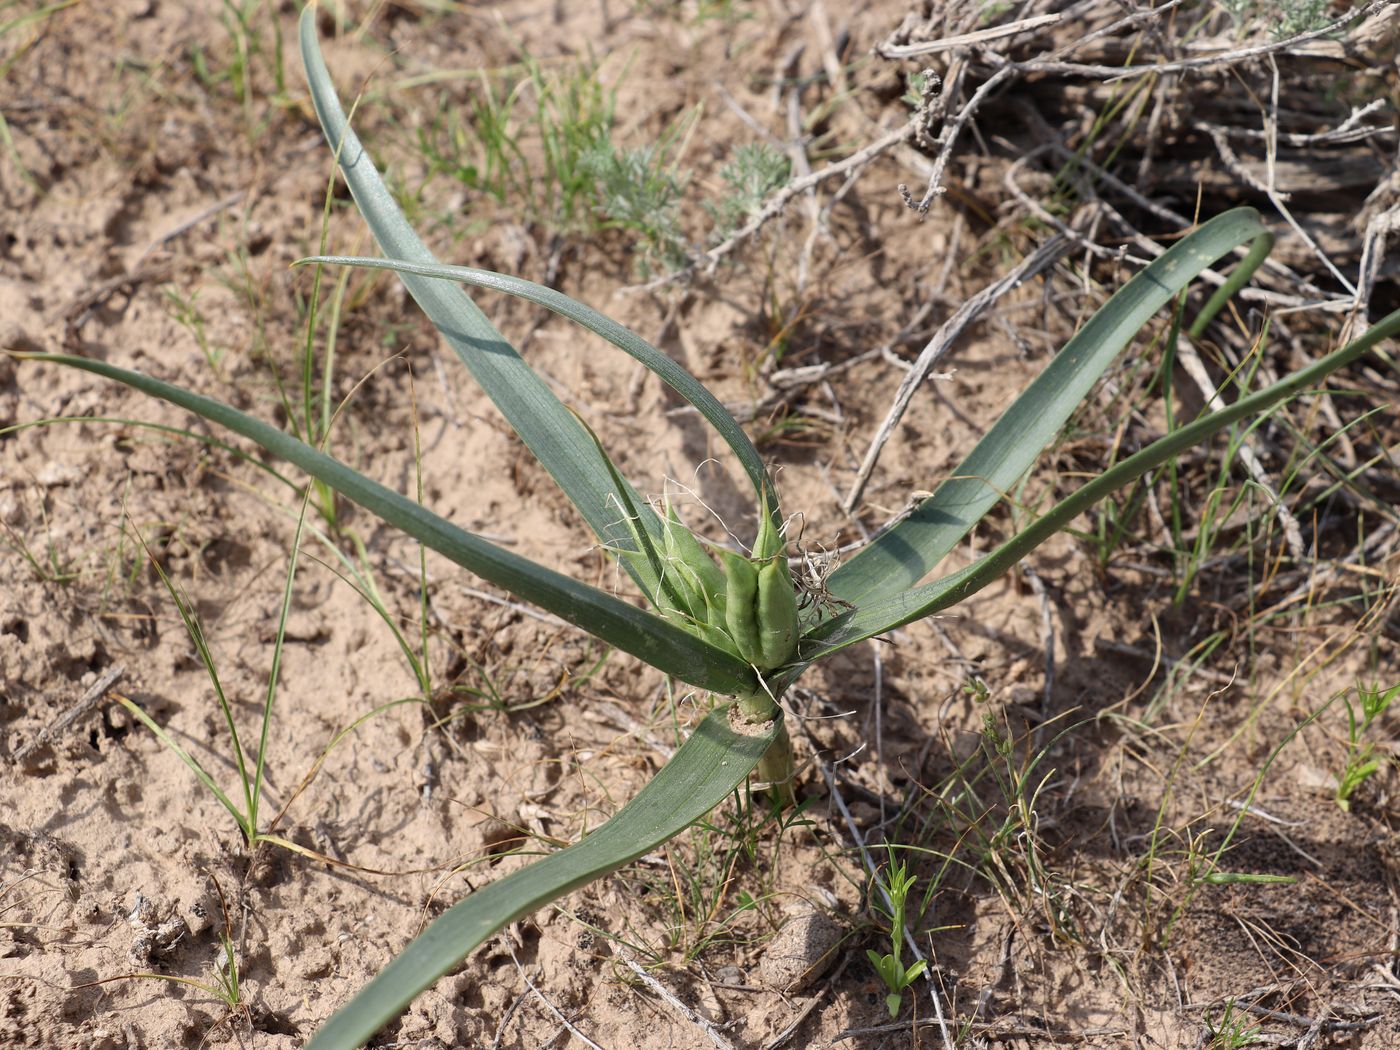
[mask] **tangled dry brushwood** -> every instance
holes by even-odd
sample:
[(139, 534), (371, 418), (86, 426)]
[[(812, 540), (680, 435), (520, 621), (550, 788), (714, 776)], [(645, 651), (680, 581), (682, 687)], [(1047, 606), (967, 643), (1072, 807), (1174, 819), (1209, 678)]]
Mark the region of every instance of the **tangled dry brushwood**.
[[(876, 51), (900, 61), (936, 53), (946, 56), (945, 91), (967, 95), (944, 106), (951, 114), (935, 139), (939, 145), (920, 201), (903, 191), (910, 206), (923, 214), (946, 190), (946, 174), (967, 126), (993, 97), (1005, 97), (1038, 145), (1008, 167), (1004, 184), (1026, 213), (1078, 244), (1086, 254), (1143, 264), (1163, 250), (1140, 229), (1143, 218), (1167, 221), (1173, 230), (1188, 227), (1200, 193), (1211, 191), (1216, 209), (1263, 195), (1306, 247), (1268, 265), (1264, 287), (1247, 293), (1277, 308), (1345, 312), (1352, 335), (1364, 325), (1387, 241), (1400, 216), (1393, 164), (1395, 122), (1382, 120), (1383, 99), (1358, 104), (1339, 122), (1309, 84), (1342, 64), (1354, 76), (1393, 76), (1400, 7), (1376, 1), (1323, 27), (1283, 40), (1246, 44), (1225, 34), (1188, 41), (1177, 35), (1187, 21), (1184, 0), (1114, 18), (1122, 5), (1088, 0), (1054, 15), (1030, 15), (1009, 26), (969, 31), (978, 14), (959, 4), (928, 4), (922, 15), (909, 17)], [(1019, 185), (1020, 170), (1052, 156), (1074, 183), (1075, 206), (1065, 222)], [(898, 398), (873, 439), (845, 503), (853, 512), (880, 451), (902, 416), (908, 397)], [(1113, 153), (1138, 152), (1134, 185), (1096, 165), (1097, 141), (1113, 143)], [(1354, 190), (1357, 178), (1371, 180), (1366, 209), (1354, 217), (1327, 211), (1328, 196)], [(1130, 98), (1114, 134), (1104, 134), (1100, 118), (1126, 95)], [(1302, 222), (1288, 206), (1292, 186), (1316, 202)], [(1342, 272), (1359, 262), (1350, 246), (1359, 243), (1364, 264), (1355, 282)], [(1319, 267), (1341, 288), (1324, 289), (1310, 271)], [(981, 313), (1001, 297), (992, 294), (979, 303)], [(1018, 152), (1016, 141), (1001, 140), (1008, 153)], [(1035, 91), (1017, 91), (1020, 81), (1028, 81)], [(1283, 83), (1293, 88), (1280, 105)]]
[[(1196, 217), (1242, 203), (1262, 204), (1290, 234), (1242, 297), (1273, 311), (1272, 331), (1299, 351), (1292, 315), (1328, 313), (1343, 317), (1343, 339), (1364, 331), (1378, 283), (1393, 281), (1398, 268), (1385, 251), (1400, 222), (1400, 178), (1395, 169), (1396, 130), (1393, 108), (1384, 97), (1361, 98), (1344, 111), (1317, 83), (1394, 85), (1400, 5), (1376, 0), (1316, 28), (1284, 39), (1255, 39), (1217, 8), (1178, 0), (1128, 12), (1114, 0), (1084, 0), (1056, 12), (1053, 3), (1019, 5), (1016, 20), (987, 26), (980, 7), (927, 1), (875, 48), (877, 55), (921, 77), (921, 98), (908, 120), (845, 158), (790, 181), (743, 226), (670, 280), (715, 268), (800, 196), (840, 177), (839, 197), (880, 157), (892, 153), (927, 179), (921, 198), (899, 186), (908, 206), (923, 217), (945, 195), (966, 200), (970, 193), (957, 169), (989, 160), (1003, 169), (1002, 183), (1020, 209), (999, 208), (1002, 227), (1033, 219), (1083, 254), (1084, 264), (1143, 266), (1164, 250), (1155, 238), (1188, 228)], [(914, 362), (898, 361), (906, 373), (842, 501), (852, 514), (912, 396), (967, 329), (1064, 249), (1053, 240), (967, 302), (934, 332)], [(855, 361), (773, 370), (773, 392), (760, 413)], [(1195, 349), (1187, 345), (1182, 356), (1191, 380), (1207, 404), (1219, 396)], [(1293, 556), (1303, 553), (1302, 527), (1276, 498), (1273, 504)], [(983, 134), (977, 119), (989, 110), (1010, 118), (1024, 133)], [(1272, 492), (1255, 449), (1247, 444), (1241, 462), (1255, 482)], [(1342, 431), (1340, 413), (1324, 398), (1327, 422)], [(1233, 366), (1251, 349), (1239, 338)], [(1359, 212), (1346, 206), (1360, 192), (1366, 200)], [(1053, 202), (1048, 196), (1054, 181), (1066, 184)], [(1206, 280), (1223, 284), (1224, 274), (1208, 270)]]
[[(849, 515), (860, 514), (863, 493), (916, 391), (1006, 295), (1044, 274), (1046, 313), (1052, 309), (1051, 281), (1089, 289), (1091, 275), (1102, 275), (1107, 291), (1164, 251), (1160, 241), (1227, 207), (1253, 203), (1281, 235), (1278, 249), (1240, 298), (1261, 314), (1214, 337), (1221, 344), (1198, 348), (1183, 336), (1176, 351), (1189, 401), (1215, 407), (1231, 395), (1221, 383), (1261, 349), (1252, 338), (1267, 310), (1273, 347), (1260, 357), (1261, 378), (1272, 379), (1281, 362), (1314, 354), (1319, 330), (1345, 340), (1365, 330), (1376, 299), (1393, 305), (1400, 268), (1385, 252), (1400, 224), (1400, 181), (1393, 91), (1400, 82), (1400, 4), (1374, 1), (1286, 39), (1270, 38), (1262, 25), (1239, 24), (1216, 5), (1170, 0), (1149, 8), (1108, 0), (1016, 4), (1013, 19), (988, 25), (983, 5), (927, 0), (874, 50), (911, 80), (910, 117), (835, 164), (804, 170), (727, 240), (697, 258), (686, 275), (709, 273), (798, 199), (829, 183), (840, 187), (825, 208), (811, 207), (805, 261), (834, 203), (877, 161), (888, 156), (925, 179), (921, 196), (899, 185), (905, 204), (922, 219), (950, 224), (953, 255), (969, 220), (1024, 234), (1022, 260), (929, 329), (947, 272), (893, 343), (845, 359), (769, 368), (770, 395), (755, 411), (761, 414), (873, 356), (890, 358), (904, 373), (841, 501)], [(1300, 520), (1291, 507), (1304, 502), (1280, 476), (1279, 435), (1261, 429), (1241, 439), (1235, 461), (1268, 507), (1290, 562), (1268, 589), (1273, 609), (1308, 606), (1351, 574), (1394, 563), (1399, 546), (1394, 515), (1357, 499), (1351, 509), (1372, 519), (1351, 548), (1323, 550), (1316, 520)], [(1347, 503), (1346, 481), (1385, 486), (1393, 431), (1370, 437), (1371, 452), (1360, 454), (1331, 395), (1316, 399), (1318, 442), (1334, 442), (1339, 499)], [(1396, 607), (1394, 592), (1358, 623), (1331, 633), (1299, 663), (1297, 674), (1325, 649), (1334, 654), (1386, 631)], [(1030, 579), (1046, 617), (1047, 693), (1053, 680), (1054, 638), (1046, 587), (1032, 572)], [(953, 1045), (937, 980), (927, 985), (943, 1045)], [(1298, 1046), (1340, 1026), (1324, 1005)], [(823, 765), (822, 772), (837, 808), (846, 813), (841, 777)], [(1395, 397), (1396, 379), (1366, 369), (1365, 382)], [(919, 338), (924, 346), (910, 361), (893, 353), (893, 346)], [(868, 869), (874, 864), (860, 831), (846, 821)], [(987, 182), (1006, 192), (999, 206), (978, 193)], [(1149, 494), (1150, 513), (1165, 533), (1165, 514)], [(875, 652), (875, 710), (879, 710), (880, 656)], [(1219, 286), (1225, 274), (1211, 270), (1204, 277)], [(877, 716), (872, 746), (882, 748)]]
[[(908, 206), (923, 217), (946, 194), (966, 199), (968, 190), (949, 168), (1002, 158), (1005, 188), (1020, 206), (1019, 214), (1000, 209), (1003, 227), (1030, 218), (1055, 231), (1093, 261), (1142, 266), (1164, 250), (1148, 233), (1175, 234), (1200, 215), (1241, 203), (1263, 203), (1291, 232), (1243, 298), (1274, 310), (1273, 332), (1292, 340), (1290, 313), (1325, 312), (1344, 317), (1343, 339), (1363, 332), (1378, 282), (1395, 278), (1385, 250), (1400, 223), (1400, 178), (1394, 167), (1396, 140), (1393, 107), (1381, 96), (1359, 101), (1339, 117), (1335, 101), (1313, 87), (1322, 78), (1395, 83), (1400, 7), (1390, 0), (1375, 0), (1314, 29), (1283, 39), (1251, 40), (1220, 10), (1180, 0), (1130, 12), (1113, 0), (1085, 0), (1058, 11), (1037, 11), (1054, 3), (1021, 4), (1016, 20), (987, 26), (980, 7), (927, 1), (874, 50), (921, 80), (920, 99), (907, 121), (835, 163), (801, 174), (773, 195), (750, 220), (683, 270), (646, 287), (709, 273), (798, 199), (840, 178), (827, 206), (813, 209), (800, 274), (833, 207), (877, 159), (898, 150), (898, 161), (925, 176), (926, 188), (918, 200), (904, 184), (898, 187)], [(911, 398), (968, 327), (1042, 267), (1046, 245), (1035, 256), (964, 304), (927, 342), (915, 362), (897, 362), (906, 372), (842, 502), (854, 514), (886, 443), (898, 427)], [(854, 361), (774, 371), (772, 395), (754, 410), (759, 415)], [(984, 137), (976, 119), (987, 109), (1010, 114), (1027, 134)], [(1028, 175), (1044, 184), (1050, 170), (1071, 190), (1053, 203), (1023, 183)], [(1294, 555), (1302, 550), (1300, 526), (1278, 510)], [(1266, 483), (1251, 450), (1245, 465), (1256, 481)], [(1360, 212), (1344, 210), (1358, 191), (1366, 196)], [(1206, 280), (1223, 284), (1224, 275), (1208, 270)], [(1197, 367), (1191, 375), (1199, 387), (1206, 373)], [(1328, 404), (1329, 423), (1341, 422)], [(840, 68), (834, 54), (823, 65)]]

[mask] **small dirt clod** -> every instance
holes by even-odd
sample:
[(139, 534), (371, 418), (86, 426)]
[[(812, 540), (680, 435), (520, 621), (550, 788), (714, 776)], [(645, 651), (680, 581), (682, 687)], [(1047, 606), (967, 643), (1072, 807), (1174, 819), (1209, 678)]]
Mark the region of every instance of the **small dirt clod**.
[(801, 992), (819, 978), (829, 967), (844, 936), (842, 928), (826, 914), (815, 909), (808, 909), (795, 914), (782, 928), (766, 950), (759, 964), (759, 976), (766, 986), (789, 993)]

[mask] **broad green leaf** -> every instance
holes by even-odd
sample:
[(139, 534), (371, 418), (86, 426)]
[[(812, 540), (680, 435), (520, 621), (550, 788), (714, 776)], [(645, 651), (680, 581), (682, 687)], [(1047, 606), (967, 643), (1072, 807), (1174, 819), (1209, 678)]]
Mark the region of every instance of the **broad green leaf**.
[(894, 597), (922, 580), (1014, 485), (1037, 459), (1110, 364), (1155, 313), (1199, 273), (1243, 243), (1254, 241), (1251, 251), (1203, 311), (1196, 327), (1203, 325), (1248, 278), (1266, 256), (1274, 240), (1252, 208), (1239, 208), (1214, 218), (1178, 242), (1120, 289), (1080, 330), (985, 435), (965, 461), (910, 516), (882, 534), (832, 573), (826, 585), (833, 595), (858, 607)]
[[(459, 286), (403, 272), (399, 278), (529, 449), (559, 485), (603, 543), (610, 548), (633, 549), (633, 539), (613, 500), (614, 486), (595, 446), (572, 415)], [(300, 22), (300, 44), (314, 108), (352, 194), (382, 251), (387, 257), (430, 266), (438, 263), (407, 221), (346, 118), (316, 40), (315, 7), (307, 7)], [(634, 501), (643, 508), (642, 526), (652, 535), (660, 535), (660, 521), (647, 503), (634, 493)], [(648, 594), (656, 582), (638, 574), (642, 563), (624, 559), (624, 565)]]
[(1331, 373), (1357, 359), (1382, 340), (1400, 334), (1400, 309), (1370, 328), (1363, 336), (1291, 375), (1220, 410), (1207, 414), (1163, 437), (1086, 484), (1005, 543), (971, 565), (933, 583), (869, 603), (827, 625), (824, 639), (813, 639), (803, 646), (802, 659), (808, 662), (959, 603), (997, 578), (1047, 539), (1107, 495), (1206, 440), (1229, 425), (1261, 413), (1322, 383)]
[[(178, 427), (122, 417), (73, 416), (69, 417), (49, 417), (0, 428), (0, 438), (31, 428), (60, 424), (84, 424), (107, 423), (146, 430), (192, 441), (219, 449), (247, 463), (293, 491), (300, 492), (300, 486), (259, 458), (236, 446), (209, 435)], [(330, 556), (340, 563), (345, 574), (342, 579), (366, 601), (389, 629), (410, 665), (414, 665), (418, 657), (406, 639), (395, 616), (389, 612), (364, 564), (359, 564), (328, 535), (311, 521), (305, 526)], [(252, 495), (280, 513), (287, 513), (286, 508), (254, 489), (249, 489)], [(363, 557), (363, 546), (356, 537), (352, 537), (358, 545)]]
[(177, 427), (123, 417), (91, 416), (69, 416), (47, 417), (14, 424), (7, 427), (0, 427), (0, 438), (32, 428), (66, 424), (77, 424), (82, 425), (103, 423), (138, 428), (189, 440), (222, 450), (245, 462), (294, 491), (299, 490), (299, 486), (258, 458), (231, 444), (208, 435)]
[(316, 256), (298, 261), (303, 264), (321, 264), (375, 268), (456, 282), (498, 291), (535, 303), (590, 330), (639, 361), (691, 404), (717, 431), (737, 457), (754, 487), (756, 497), (761, 503), (766, 489), (772, 506), (778, 497), (760, 456), (747, 435), (716, 397), (684, 368), (627, 327), (559, 291), (513, 276), (471, 267), (438, 264), (428, 265), (393, 259), (346, 256)]
[(753, 670), (734, 657), (680, 628), (616, 597), (516, 555), (458, 527), (416, 503), (270, 425), (222, 403), (143, 374), (98, 361), (65, 355), (25, 354), (16, 357), (53, 362), (102, 375), (182, 407), (250, 439), (268, 451), (292, 463), (437, 552), (526, 601), (534, 603), (616, 647), (683, 681), (727, 695), (745, 694), (757, 687)]
[(742, 734), (730, 726), (727, 711), (720, 708), (706, 717), (670, 760), (632, 801), (601, 827), (573, 845), (468, 895), (436, 920), (323, 1026), (305, 1050), (354, 1050), (481, 943), (508, 924), (554, 900), (621, 867), (671, 839), (723, 801), (755, 767), (780, 730), (780, 719)]

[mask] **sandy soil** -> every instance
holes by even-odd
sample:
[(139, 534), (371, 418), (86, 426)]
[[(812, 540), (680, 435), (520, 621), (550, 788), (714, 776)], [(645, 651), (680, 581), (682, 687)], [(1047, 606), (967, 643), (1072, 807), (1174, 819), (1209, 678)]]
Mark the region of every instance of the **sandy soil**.
[[(1085, 525), (958, 609), (816, 668), (791, 696), (805, 810), (780, 831), (757, 799), (730, 804), (702, 829), (497, 936), (376, 1039), (379, 1047), (560, 1047), (710, 1047), (705, 1030), (636, 979), (635, 962), (739, 1047), (943, 1045), (926, 985), (892, 1024), (865, 949), (887, 947), (854, 835), (915, 845), (928, 906), (915, 923), (958, 1045), (1206, 1047), (1229, 999), (1260, 991), (1251, 1021), (1280, 1046), (1400, 1046), (1393, 722), (1373, 728), (1383, 765), (1346, 813), (1332, 801), (1347, 725), (1336, 703), (1294, 737), (1294, 727), (1359, 680), (1396, 679), (1396, 545), (1383, 534), (1357, 575), (1349, 552), (1387, 519), (1374, 510), (1329, 518), (1293, 611), (1263, 618), (1294, 584), (1242, 559), (1257, 502), (1236, 512), (1182, 604), (1145, 523), (1104, 565)], [(171, 577), (197, 615), (250, 756), (255, 751), (300, 495), (181, 412), (81, 372), (0, 357), (0, 426), (63, 419), (0, 436), (0, 1042), (17, 1048), (298, 1047), (447, 902), (526, 861), (510, 851), (573, 841), (635, 794), (709, 702), (429, 556), (421, 583), (417, 548), (346, 503), (326, 544), (305, 538), (266, 749), (265, 823), (308, 854), (265, 845), (250, 856), (230, 815), (174, 752), (115, 699), (129, 697), (239, 801), (234, 753), (206, 671), (156, 568)], [(819, 236), (803, 197), (710, 280), (638, 291), (640, 243), (625, 230), (559, 234), (429, 168), (418, 143), (444, 107), (465, 105), (476, 81), (453, 73), (508, 65), (525, 52), (560, 70), (591, 49), (617, 97), (615, 139), (638, 146), (681, 126), (688, 236), (700, 240), (735, 145), (789, 134), (782, 84), (803, 78), (814, 166), (843, 155), (904, 120), (902, 66), (868, 58), (907, 4), (554, 5), (523, 0), (499, 5), (351, 4), (326, 54), (344, 94), (370, 85), (355, 120), (441, 257), (545, 280), (633, 325), (711, 385), (760, 438), (813, 550), (855, 541), (945, 474), (1103, 295), (1066, 269), (1013, 293), (917, 395), (852, 518), (840, 503), (910, 358), (956, 305), (1010, 267), (1030, 242), (1001, 185), (1012, 145), (1030, 141), (1007, 99), (983, 125), (948, 196), (920, 223), (894, 188), (923, 181), (898, 151), (878, 160), (832, 209)], [(173, 380), (285, 425), (284, 389), (297, 404), (311, 271), (289, 266), (318, 247), (331, 164), (302, 88), (293, 4), (252, 3), (247, 33), (216, 0), (115, 0), (57, 11), (4, 33), (0, 346), (92, 355)], [(412, 492), (421, 462), (425, 502), (459, 524), (602, 587), (620, 583), (585, 527), (389, 277), (355, 272), (346, 285), (336, 343), (334, 452), (389, 485)], [(709, 433), (623, 356), (520, 304), (491, 299), (487, 311), (598, 431), (640, 489), (683, 493), (695, 524), (744, 532), (751, 509)], [(1105, 386), (1022, 496), (1034, 506), (1162, 421), (1131, 401), (1146, 379), (1136, 357)], [(845, 938), (806, 985), (782, 988), (783, 924), (816, 908)], [(356, 539), (385, 604), (415, 646), (426, 594), (428, 696), (390, 630), (344, 574)], [(236, 944), (241, 1007), (151, 974), (213, 982), (226, 928)], [(1225, 870), (1291, 881), (1193, 885), (1193, 866), (1237, 824)], [(1183, 467), (1188, 536), (1214, 483), (1219, 447)], [(363, 227), (338, 186), (328, 208), (332, 250), (369, 251)], [(1351, 439), (1394, 457), (1395, 420), (1382, 412)], [(1347, 376), (1364, 409), (1394, 397), (1374, 368)], [(770, 358), (781, 367), (841, 364), (824, 382), (783, 388)], [(1170, 679), (1154, 651), (1174, 659), (1209, 643), (1196, 671)], [(1370, 482), (1381, 507), (1395, 500), (1394, 469)], [(979, 549), (1010, 526), (1004, 511), (973, 538)], [(1321, 325), (1289, 345), (1321, 347)], [(340, 730), (376, 712), (323, 755)], [(1278, 557), (1272, 533), (1252, 549)]]

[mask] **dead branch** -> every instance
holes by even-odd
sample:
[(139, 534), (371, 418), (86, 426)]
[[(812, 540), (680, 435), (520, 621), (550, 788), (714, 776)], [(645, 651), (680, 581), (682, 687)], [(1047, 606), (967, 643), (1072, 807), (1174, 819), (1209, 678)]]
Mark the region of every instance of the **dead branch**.
[(1228, 50), (1214, 54), (1173, 61), (1122, 66), (1077, 63), (1040, 59), (1009, 63), (1020, 73), (1047, 73), (1107, 80), (1113, 82), (1133, 77), (1235, 65), (1251, 59), (1290, 51), (1300, 45), (1325, 38), (1342, 31), (1386, 7), (1394, 4), (1396, 0), (1372, 0), (1372, 2), (1335, 20), (1322, 28), (1270, 43)]
[(119, 665), (109, 669), (88, 688), (76, 702), (40, 731), (32, 740), (13, 755), (11, 761), (17, 764), (22, 762), (47, 743), (56, 738), (82, 717), (96, 707), (109, 689), (125, 675), (125, 666)]
[(897, 390), (894, 401), (869, 448), (843, 504), (849, 514), (854, 511), (885, 444), (902, 418), (914, 394), (963, 331), (1004, 295), (1053, 264), (1065, 253), (1073, 242), (1058, 234), (1030, 254), (1014, 269), (967, 301), (947, 320), (924, 348)]
[[(1034, 16), (1014, 22), (989, 27), (968, 33), (906, 45), (882, 44), (876, 47), (876, 54), (889, 60), (905, 59), (954, 49), (980, 45), (1033, 30), (1059, 24), (1066, 16), (1065, 12)], [(1183, 0), (1172, 0), (1177, 4)]]

